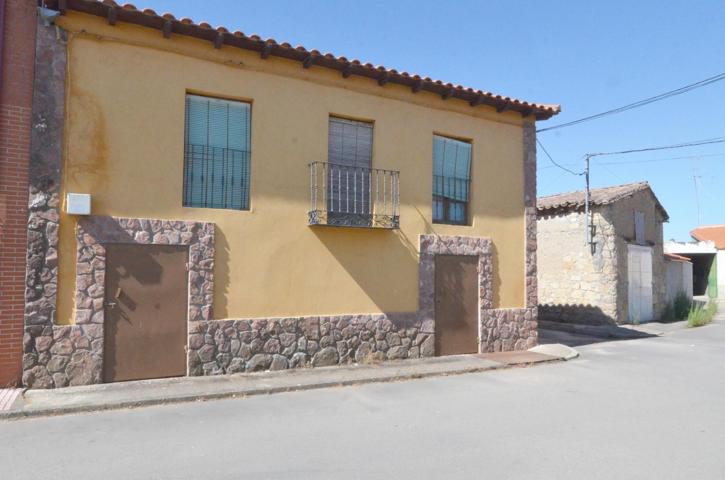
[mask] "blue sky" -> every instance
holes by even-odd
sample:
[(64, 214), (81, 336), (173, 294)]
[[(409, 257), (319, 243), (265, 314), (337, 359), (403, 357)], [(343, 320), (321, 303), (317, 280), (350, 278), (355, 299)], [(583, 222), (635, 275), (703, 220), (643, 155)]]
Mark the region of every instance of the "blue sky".
[[(136, 5), (225, 27), (340, 55), (532, 101), (562, 104), (562, 113), (538, 127), (561, 123), (619, 106), (725, 72), (725, 2), (714, 0), (686, 1), (609, 1), (605, 2), (481, 1), (297, 1), (252, 2), (228, 0), (135, 0)], [(580, 171), (585, 153), (654, 146), (725, 136), (725, 80), (677, 97), (597, 121), (540, 134), (539, 138), (556, 161)], [(594, 187), (648, 180), (672, 218), (665, 226), (665, 239), (689, 240), (689, 230), (700, 224), (725, 224), (725, 143), (692, 148), (597, 159), (592, 162), (592, 183)], [(539, 195), (582, 189), (584, 180), (554, 167), (539, 151)]]

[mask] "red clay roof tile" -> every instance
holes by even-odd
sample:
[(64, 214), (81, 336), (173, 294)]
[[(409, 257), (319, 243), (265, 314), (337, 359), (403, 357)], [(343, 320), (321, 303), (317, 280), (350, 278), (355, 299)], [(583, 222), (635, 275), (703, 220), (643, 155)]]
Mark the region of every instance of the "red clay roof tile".
[[(323, 55), (317, 50), (308, 51), (304, 46), (291, 47), (287, 42), (279, 44), (273, 39), (264, 39), (254, 34), (247, 36), (241, 32), (230, 33), (225, 27), (212, 28), (207, 22), (194, 23), (192, 19), (184, 18), (177, 20), (170, 12), (159, 15), (151, 9), (138, 10), (134, 5), (128, 4), (121, 6), (111, 0), (47, 0), (47, 7), (57, 9), (64, 8), (107, 18), (110, 10), (115, 10), (116, 20), (162, 30), (165, 22), (171, 22), (171, 32), (237, 47), (304, 62), (305, 67), (310, 65), (308, 58), (313, 56), (315, 65), (341, 71), (346, 79), (350, 75), (364, 76), (376, 80), (381, 84), (389, 82), (411, 87), (413, 91), (424, 90), (441, 95), (442, 98), (457, 98), (469, 102), (471, 106), (486, 105), (495, 107), (500, 111), (507, 109), (521, 113), (525, 117), (533, 114), (537, 120), (547, 119), (559, 113), (560, 105), (532, 103), (516, 99), (466, 87), (407, 73), (368, 63), (363, 64), (357, 59), (349, 60), (345, 57), (328, 54)], [(386, 76), (383, 82), (379, 80), (382, 75)]]
[(687, 257), (671, 253), (669, 253), (665, 252), (664, 254), (665, 258), (673, 261), (686, 262), (691, 262), (691, 260)]
[(717, 249), (725, 249), (725, 225), (714, 225), (712, 226), (700, 226), (691, 231), (691, 236), (698, 241), (712, 241)]

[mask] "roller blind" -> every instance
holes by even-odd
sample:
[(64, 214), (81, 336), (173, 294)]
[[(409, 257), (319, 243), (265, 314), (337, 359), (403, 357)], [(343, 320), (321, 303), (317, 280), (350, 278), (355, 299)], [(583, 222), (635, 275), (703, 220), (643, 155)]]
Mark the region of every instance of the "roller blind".
[(467, 219), (467, 210), (469, 198), (471, 151), (471, 143), (442, 136), (434, 135), (433, 140), (433, 220), (438, 222), (457, 223), (465, 223)]
[(328, 153), (328, 162), (341, 165), (369, 168), (371, 167), (372, 153), (373, 127), (373, 123), (345, 119), (331, 116), (329, 120)]
[(372, 159), (373, 124), (368, 122), (359, 121), (330, 116), (329, 120), (328, 143), (328, 177), (327, 182), (328, 196), (328, 217), (338, 214), (356, 214), (367, 215), (371, 213), (372, 205), (370, 193), (370, 171)]
[(244, 102), (225, 100), (195, 95), (186, 95), (185, 151), (184, 188), (184, 205), (192, 207), (243, 209), (249, 209), (251, 104)]

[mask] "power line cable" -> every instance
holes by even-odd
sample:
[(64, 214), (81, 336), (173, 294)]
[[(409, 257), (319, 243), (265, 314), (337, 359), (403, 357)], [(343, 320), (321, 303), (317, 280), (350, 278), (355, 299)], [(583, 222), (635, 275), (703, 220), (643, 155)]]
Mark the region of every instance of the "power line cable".
[[(625, 165), (632, 164), (653, 163), (676, 160), (699, 159), (717, 157), (725, 157), (725, 152), (722, 153), (701, 154), (695, 155), (690, 155), (660, 158), (637, 160), (629, 160), (605, 162), (597, 162), (597, 165)], [(539, 167), (543, 169), (556, 168), (556, 165), (547, 165)], [(562, 166), (574, 166), (579, 165), (576, 163), (566, 163)]]
[(614, 165), (631, 164), (650, 163), (666, 161), (689, 159), (695, 159), (713, 157), (720, 157), (725, 156), (725, 153), (714, 153), (712, 154), (691, 155), (663, 158), (650, 159), (640, 160), (620, 161), (608, 162), (597, 162), (598, 165)]
[(543, 128), (537, 130), (537, 132), (543, 132), (566, 127), (601, 118), (606, 116), (623, 112), (682, 94), (690, 91), (699, 88), (718, 82), (725, 79), (725, 72), (719, 74), (691, 84), (657, 95), (640, 100), (617, 108), (564, 123)]
[(683, 148), (704, 145), (721, 143), (725, 143), (725, 137), (718, 137), (707, 139), (694, 141), (670, 145), (653, 147), (648, 147), (618, 151), (591, 153), (587, 154), (588, 157), (619, 155), (634, 153)]
[[(585, 216), (587, 224), (586, 229), (586, 240), (587, 244), (591, 244), (591, 231), (590, 202), (590, 161), (593, 157), (613, 155), (620, 155), (634, 153), (691, 147), (710, 144), (721, 143), (725, 142), (725, 137), (718, 137), (713, 138), (669, 145), (625, 150), (610, 152), (588, 153), (584, 156), (585, 162), (585, 167), (584, 174), (586, 182), (585, 193)], [(695, 188), (697, 191), (697, 181), (695, 178)], [(699, 213), (699, 202), (698, 204), (698, 215)]]
[(537, 143), (541, 148), (553, 165), (571, 174), (576, 176), (580, 176), (584, 174), (583, 172), (576, 172), (560, 164), (555, 161), (541, 142), (537, 138)]

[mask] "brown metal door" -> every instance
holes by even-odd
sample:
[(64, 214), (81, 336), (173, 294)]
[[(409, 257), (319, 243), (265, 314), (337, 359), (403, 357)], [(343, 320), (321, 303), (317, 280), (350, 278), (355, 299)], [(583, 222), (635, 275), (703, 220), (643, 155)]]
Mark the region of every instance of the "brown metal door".
[(183, 246), (157, 245), (113, 244), (106, 246), (104, 381), (109, 382), (178, 376), (186, 375), (187, 315), (187, 274), (188, 248)]
[(450, 355), (472, 353), (478, 353), (478, 257), (474, 256), (448, 255), (436, 255), (435, 260), (435, 341), (436, 355)]

